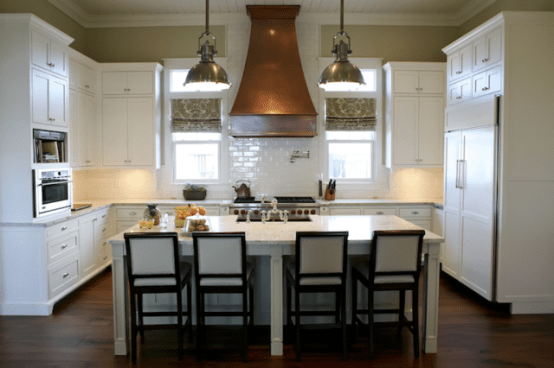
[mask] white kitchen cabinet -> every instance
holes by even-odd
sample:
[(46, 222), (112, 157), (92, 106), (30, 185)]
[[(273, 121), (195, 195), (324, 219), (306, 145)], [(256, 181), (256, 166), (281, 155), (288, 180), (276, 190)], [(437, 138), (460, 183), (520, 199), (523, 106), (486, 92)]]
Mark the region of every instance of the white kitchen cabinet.
[(154, 85), (155, 81), (154, 76), (154, 72), (150, 71), (106, 71), (102, 73), (102, 93), (105, 95), (129, 95), (154, 94)]
[(453, 81), (467, 76), (471, 74), (472, 70), (473, 54), (472, 44), (470, 44), (447, 56), (447, 74), (449, 81)]
[[(442, 236), (443, 234), (443, 223), (444, 225), (443, 216), (443, 210), (444, 209), (435, 207), (433, 213), (433, 223), (432, 232), (438, 235)], [(444, 246), (444, 241), (441, 245), (440, 250), (440, 254), (439, 258), (441, 263), (443, 262)]]
[(481, 73), (474, 75), (472, 79), (472, 93), (474, 97), (482, 96), (493, 93), (497, 93), (501, 91), (502, 87), (502, 75), (503, 75), (501, 66), (498, 66), (491, 69), (485, 71)]
[(96, 90), (96, 71), (91, 68), (80, 63), (72, 59), (69, 59), (69, 84), (70, 88), (77, 89), (90, 94), (95, 94)]
[(392, 207), (363, 207), (362, 210), (362, 215), (397, 215), (397, 211), (396, 208)]
[(398, 216), (412, 223), (425, 229), (425, 230), (432, 231), (432, 210), (430, 204), (425, 206), (403, 206), (399, 207)]
[(353, 215), (361, 215), (362, 211), (361, 207), (357, 206), (339, 207), (331, 206), (329, 210), (329, 215), (332, 216)]
[(400, 94), (444, 94), (445, 86), (445, 78), (444, 71), (440, 71), (426, 70), (422, 71), (414, 70), (395, 70), (393, 73), (393, 93)]
[(60, 127), (68, 127), (69, 119), (68, 120), (69, 109), (68, 105), (69, 99), (69, 85), (67, 79), (58, 78), (48, 73), (33, 69), (32, 74), (32, 122), (34, 123)]
[(109, 166), (153, 166), (155, 162), (155, 147), (152, 135), (154, 118), (153, 103), (153, 98), (103, 98), (103, 141), (104, 145), (103, 156), (103, 164)]
[(41, 68), (61, 76), (67, 78), (69, 68), (68, 47), (62, 43), (55, 40), (33, 29), (31, 39), (31, 61), (33, 65)]
[(81, 248), (80, 257), (81, 255), (81, 273), (83, 277), (85, 277), (92, 273), (96, 267), (95, 241), (94, 236), (94, 223), (97, 219), (95, 214), (90, 216), (87, 216), (79, 220), (79, 232)]
[(448, 105), (450, 105), (466, 101), (472, 98), (472, 79), (471, 77), (459, 81), (448, 86)]
[[(439, 63), (389, 62), (384, 67), (386, 74), (386, 145), (386, 166), (390, 168), (395, 167), (442, 167), (443, 153), (443, 140), (445, 93), (444, 79), (445, 71), (445, 63)], [(407, 93), (407, 90), (411, 89), (416, 81), (421, 86), (422, 75), (427, 77), (422, 80), (428, 80), (427, 84), (432, 85), (432, 80), (442, 85), (441, 89), (426, 88), (417, 95)], [(407, 83), (408, 87), (402, 87), (402, 83)], [(425, 90), (429, 93), (434, 94), (424, 95)]]
[(98, 141), (96, 125), (96, 99), (92, 96), (79, 91), (70, 90), (69, 107), (70, 111), (69, 115), (70, 119), (71, 160), (71, 168), (92, 167), (96, 166), (97, 141)]
[[(161, 151), (160, 143), (161, 125), (160, 94), (160, 73), (163, 67), (156, 63), (128, 63), (124, 64), (102, 64), (103, 87), (102, 110), (102, 161), (104, 166), (128, 167), (159, 168)], [(125, 86), (129, 86), (132, 91), (140, 90), (139, 96), (148, 89), (140, 87), (136, 89), (132, 86), (143, 86), (146, 73), (150, 75), (148, 79), (151, 86), (143, 96), (130, 97), (135, 92), (125, 93), (111, 85), (126, 82)], [(131, 73), (124, 69), (134, 69)], [(122, 95), (115, 96), (116, 92)]]
[(474, 40), (472, 45), (473, 49), (473, 72), (477, 71), (492, 65), (502, 60), (502, 27), (498, 27)]

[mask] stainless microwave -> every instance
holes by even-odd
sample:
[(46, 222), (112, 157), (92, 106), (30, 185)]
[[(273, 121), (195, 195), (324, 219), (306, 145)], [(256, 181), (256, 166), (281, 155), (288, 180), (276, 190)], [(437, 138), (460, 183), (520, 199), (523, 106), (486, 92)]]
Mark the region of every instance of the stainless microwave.
[(71, 208), (72, 204), (72, 171), (69, 167), (62, 169), (47, 169), (33, 170), (33, 177), (34, 217), (36, 218), (54, 214), (65, 211)]

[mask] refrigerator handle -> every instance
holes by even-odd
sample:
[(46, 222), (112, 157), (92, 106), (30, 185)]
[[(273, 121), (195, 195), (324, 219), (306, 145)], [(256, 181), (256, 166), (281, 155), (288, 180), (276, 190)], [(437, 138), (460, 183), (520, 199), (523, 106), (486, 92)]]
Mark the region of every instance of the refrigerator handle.
[(462, 160), (456, 160), (456, 181), (455, 186), (456, 188), (461, 189), (460, 182), (460, 161)]

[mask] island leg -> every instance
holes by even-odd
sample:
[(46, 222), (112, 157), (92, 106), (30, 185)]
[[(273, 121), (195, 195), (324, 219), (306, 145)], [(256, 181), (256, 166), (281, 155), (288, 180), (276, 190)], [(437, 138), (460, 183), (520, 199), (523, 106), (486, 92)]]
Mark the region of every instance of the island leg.
[(128, 308), (126, 294), (127, 296), (127, 288), (123, 244), (119, 245), (112, 245), (112, 252), (113, 256), (112, 263), (113, 300), (114, 320), (114, 345), (115, 355), (127, 355), (129, 346), (128, 335), (128, 320), (129, 322)]
[(437, 353), (438, 320), (439, 283), (440, 262), (439, 261), (440, 243), (427, 243), (428, 251), (425, 255), (425, 272), (424, 295), (423, 328), (423, 349), (425, 353)]
[(282, 283), (283, 271), (283, 267), (282, 248), (279, 246), (272, 246), (271, 249), (271, 328), (271, 343), (270, 345), (271, 355), (282, 356), (283, 354), (283, 287)]

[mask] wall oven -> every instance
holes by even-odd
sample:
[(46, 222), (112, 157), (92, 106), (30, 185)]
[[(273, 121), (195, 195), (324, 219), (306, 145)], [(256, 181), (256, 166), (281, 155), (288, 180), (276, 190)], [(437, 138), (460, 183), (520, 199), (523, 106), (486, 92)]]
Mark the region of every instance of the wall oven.
[(61, 212), (70, 209), (72, 205), (72, 171), (69, 167), (62, 169), (47, 169), (33, 170), (33, 181), (34, 189), (33, 193), (34, 199), (34, 217), (36, 218)]

